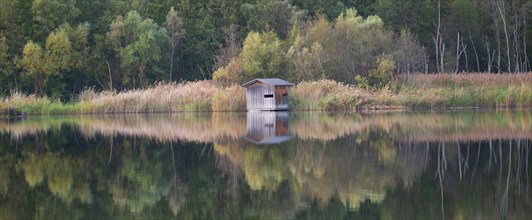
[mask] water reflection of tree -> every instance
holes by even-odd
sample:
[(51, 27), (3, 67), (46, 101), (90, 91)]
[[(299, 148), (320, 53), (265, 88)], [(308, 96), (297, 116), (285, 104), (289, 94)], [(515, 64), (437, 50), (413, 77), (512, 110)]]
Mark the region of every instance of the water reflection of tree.
[(532, 209), (528, 204), (530, 173), (528, 159), (532, 142), (528, 139), (472, 141), (430, 141), (395, 140), (385, 131), (374, 130), (370, 132), (329, 142), (318, 142), (295, 140), (279, 146), (254, 146), (244, 142), (215, 144), (215, 150), (220, 153), (220, 157), (228, 159), (241, 167), (240, 171), (252, 190), (277, 192), (279, 186), (289, 186), (290, 194), (295, 199), (294, 210), (299, 210), (295, 216), (336, 216), (334, 212), (344, 217), (349, 216), (353, 217), (366, 212), (366, 217), (374, 215), (391, 218), (486, 218), (515, 216), (520, 219), (531, 215)]
[(14, 168), (14, 163), (15, 159), (13, 155), (0, 155), (0, 164), (4, 166), (0, 166), (0, 195), (8, 195), (8, 194), (10, 190), (11, 179), (10, 177), (12, 172), (11, 172)]
[[(429, 164), (429, 169), (435, 172), (425, 172), (413, 185), (410, 189), (396, 188), (391, 191), (388, 197), (381, 206), (382, 215), (401, 219), (422, 218), (454, 218), (475, 219), (498, 218), (526, 218), (532, 214), (532, 208), (529, 204), (529, 170), (528, 157), (530, 153), (530, 140), (516, 139), (512, 140), (489, 140), (478, 142), (446, 141), (430, 143), (432, 159)], [(403, 202), (408, 200), (410, 205), (404, 207)]]
[[(167, 178), (167, 172), (173, 168), (162, 166), (172, 156), (166, 153), (166, 148), (155, 150), (148, 149), (156, 146), (154, 141), (134, 141), (128, 138), (120, 137), (115, 138), (114, 160), (109, 163), (109, 150), (111, 139), (97, 139), (93, 140), (79, 139), (73, 135), (65, 135), (68, 131), (55, 132), (50, 131), (40, 135), (40, 139), (32, 138), (18, 140), (15, 149), (10, 139), (0, 138), (0, 184), (0, 209), (4, 209), (8, 205), (19, 202), (19, 207), (23, 207), (27, 204), (36, 202), (39, 207), (31, 208), (34, 218), (48, 218), (67, 217), (68, 212), (82, 206), (106, 204), (99, 208), (109, 210), (107, 214), (136, 213), (152, 209), (158, 203), (165, 200), (172, 210), (179, 210), (178, 206), (182, 205), (183, 195), (182, 183), (171, 184), (173, 178)], [(109, 205), (115, 203), (119, 208), (122, 201), (126, 201), (124, 207), (119, 209), (109, 209)], [(22, 199), (26, 196), (34, 197), (38, 195), (43, 195), (38, 198)], [(9, 203), (3, 202), (2, 197), (15, 199), (8, 199)], [(174, 186), (179, 186), (180, 190), (174, 190)], [(175, 192), (170, 196), (169, 191)], [(62, 208), (58, 206), (65, 206), (69, 208)], [(5, 212), (12, 213), (17, 216), (16, 212)], [(34, 147), (42, 145), (47, 147)], [(96, 199), (98, 204), (93, 204)]]
[[(356, 209), (360, 203), (368, 199), (374, 202), (382, 201), (386, 195), (386, 190), (402, 182), (408, 185), (418, 176), (425, 166), (426, 149), (405, 148), (398, 151), (381, 131), (374, 131), (358, 136), (350, 136), (326, 143), (317, 141), (307, 141), (297, 140), (278, 146), (259, 146), (247, 145), (243, 142), (236, 142), (232, 144), (215, 144), (215, 149), (241, 167), (247, 183), (252, 190), (263, 190), (276, 191), (281, 184), (288, 183), (291, 187), (298, 200), (305, 198), (316, 198), (323, 203), (336, 196), (352, 208)], [(299, 201), (305, 203), (310, 201)]]
[[(163, 178), (163, 167), (161, 161), (153, 160), (147, 160), (147, 158), (142, 158), (143, 153), (135, 152), (127, 152), (127, 154), (122, 156), (120, 162), (119, 169), (116, 173), (117, 175), (109, 181), (109, 189), (115, 203), (116, 204), (121, 207), (127, 207), (132, 213), (138, 213), (142, 211), (145, 206), (154, 206), (158, 201), (167, 196), (170, 190), (171, 183), (169, 182), (170, 178)], [(141, 144), (140, 147), (141, 149), (146, 147)]]
[[(528, 161), (531, 144), (530, 139), (513, 139), (511, 146), (508, 139), (478, 140), (451, 139), (456, 132), (442, 133), (441, 140), (420, 140), (411, 135), (398, 135), (413, 132), (405, 123), (406, 117), (395, 124), (386, 122), (386, 126), (366, 126), (335, 137), (328, 135), (321, 138), (312, 138), (312, 132), (307, 132), (309, 138), (295, 139), (279, 146), (255, 146), (229, 138), (218, 138), (215, 145), (174, 142), (173, 146), (162, 139), (152, 139), (142, 135), (124, 136), (118, 133), (100, 134), (94, 131), (93, 136), (76, 135), (76, 130), (64, 125), (48, 130), (39, 130), (41, 136), (15, 139), (6, 134), (0, 135), (0, 218), (22, 218), (19, 207), (26, 207), (28, 218), (80, 218), (84, 216), (129, 218), (168, 217), (210, 219), (259, 218), (320, 217), (353, 217), (442, 218), (442, 203), (445, 217), (484, 218), (496, 216), (530, 217), (529, 188), (530, 171)], [(334, 117), (330, 116), (322, 126), (333, 126)], [(529, 128), (520, 123), (512, 123), (525, 132)], [(447, 169), (442, 169), (441, 184), (437, 171), (446, 164)], [(505, 127), (508, 122), (499, 122)]]
[(62, 156), (57, 153), (48, 152), (41, 155), (38, 155), (31, 153), (27, 155), (26, 159), (19, 164), (19, 167), (24, 174), (26, 181), (30, 187), (36, 187), (46, 180), (46, 184), (52, 194), (60, 198), (66, 203), (72, 203), (73, 199), (78, 199), (83, 203), (92, 203), (93, 195), (89, 187), (90, 181), (90, 174), (85, 173), (88, 165), (86, 161), (68, 156)]

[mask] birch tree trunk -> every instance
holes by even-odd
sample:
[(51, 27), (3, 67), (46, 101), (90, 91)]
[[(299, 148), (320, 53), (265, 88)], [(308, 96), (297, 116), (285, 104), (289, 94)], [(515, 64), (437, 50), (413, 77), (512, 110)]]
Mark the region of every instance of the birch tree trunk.
[(505, 12), (504, 6), (504, 2), (502, 0), (498, 0), (497, 3), (497, 7), (501, 17), (503, 24), (503, 28), (505, 35), (506, 46), (507, 54), (507, 68), (508, 72), (511, 72), (511, 66), (510, 53), (509, 40), (507, 28)]

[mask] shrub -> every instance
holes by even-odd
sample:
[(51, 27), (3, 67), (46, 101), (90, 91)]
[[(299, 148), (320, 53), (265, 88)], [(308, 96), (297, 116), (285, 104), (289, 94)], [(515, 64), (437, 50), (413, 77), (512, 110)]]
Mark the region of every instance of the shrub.
[(370, 71), (368, 77), (368, 81), (370, 85), (379, 88), (381, 88), (389, 83), (392, 79), (392, 75), (395, 68), (395, 63), (391, 57), (385, 56), (379, 57), (376, 62), (377, 68), (373, 70)]

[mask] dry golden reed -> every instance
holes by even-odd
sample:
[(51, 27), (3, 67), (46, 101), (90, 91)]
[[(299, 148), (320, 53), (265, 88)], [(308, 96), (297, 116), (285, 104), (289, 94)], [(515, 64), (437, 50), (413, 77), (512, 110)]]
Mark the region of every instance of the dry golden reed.
[(412, 108), (459, 107), (528, 107), (532, 106), (532, 73), (504, 74), (480, 73), (463, 73), (459, 74), (421, 74), (403, 75), (395, 82), (392, 87), (396, 92), (390, 96), (377, 99), (385, 103), (406, 106)]
[(170, 83), (160, 83), (146, 89), (126, 91), (118, 93), (114, 92), (104, 92), (90, 96), (82, 93), (83, 97), (78, 104), (89, 106), (81, 111), (85, 113), (89, 112), (100, 113), (131, 113), (154, 112), (198, 111), (211, 111), (211, 100), (213, 96), (224, 89), (212, 81), (196, 81), (198, 82)]
[(443, 73), (441, 74), (421, 74), (401, 75), (398, 80), (401, 84), (419, 87), (430, 86), (465, 86), (488, 87), (497, 87), (501, 86), (508, 87), (506, 86), (525, 84), (532, 85), (532, 73), (501, 74), (493, 73), (462, 73), (458, 74), (448, 73)]
[(290, 99), (293, 110), (354, 110), (365, 100), (370, 96), (367, 92), (354, 86), (330, 80), (318, 80), (320, 81), (306, 82), (302, 82), (296, 85), (290, 92)]
[[(302, 82), (291, 88), (289, 97), (292, 110), (350, 111), (404, 108), (417, 109), (422, 108), (426, 109), (452, 107), (528, 107), (532, 106), (532, 73), (506, 74), (472, 73), (452, 74), (413, 74), (400, 76), (388, 86), (380, 89), (362, 89), (356, 86), (330, 80), (323, 80), (308, 82)], [(5, 114), (10, 112), (34, 114), (109, 113), (135, 113), (192, 111), (196, 112), (227, 111), (245, 111), (246, 107), (245, 98), (245, 89), (238, 85), (226, 86), (217, 82), (205, 80), (201, 81), (177, 83), (160, 83), (144, 89), (117, 92), (111, 91), (95, 92), (92, 88), (80, 93), (78, 99), (71, 103), (64, 104), (59, 101), (54, 101), (47, 98), (33, 95), (26, 95), (16, 92), (9, 97), (0, 100), (0, 113)]]

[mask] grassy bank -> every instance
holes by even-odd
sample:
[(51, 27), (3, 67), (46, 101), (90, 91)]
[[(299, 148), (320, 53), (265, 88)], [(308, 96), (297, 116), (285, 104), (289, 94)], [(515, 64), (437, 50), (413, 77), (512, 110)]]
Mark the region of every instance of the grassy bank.
[[(347, 110), (347, 111), (397, 108), (420, 109), (455, 107), (532, 107), (532, 73), (524, 74), (439, 74), (429, 75), (421, 74), (403, 75), (396, 79), (388, 86), (382, 89), (364, 89), (330, 80), (322, 80), (311, 82), (301, 82), (292, 88), (289, 95), (292, 110), (323, 110), (328, 111)], [(80, 94), (78, 99), (70, 103), (63, 103), (45, 98), (17, 93), (0, 100), (0, 113), (5, 114), (10, 113), (43, 114), (107, 113), (135, 113), (158, 112), (199, 111), (245, 111), (245, 89), (239, 86), (224, 86), (212, 81), (198, 81), (175, 84), (158, 84), (142, 90), (134, 90), (122, 92), (105, 92), (97, 93), (92, 90), (88, 90)]]
[(97, 93), (92, 90), (86, 90), (79, 95), (78, 99), (70, 103), (62, 103), (58, 101), (53, 101), (46, 98), (40, 98), (33, 95), (24, 95), (17, 92), (11, 96), (0, 101), (0, 112), (7, 114), (8, 110), (15, 113), (23, 112), (27, 114), (51, 114), (106, 113), (137, 113), (160, 112), (197, 111), (241, 111), (245, 110), (245, 90), (239, 86), (234, 86), (226, 87), (212, 81), (198, 81), (175, 84), (165, 84), (161, 83), (145, 89), (120, 92), (109, 92), (109, 91)]
[(166, 112), (189, 111), (234, 111), (245, 110), (245, 90), (239, 86), (224, 87), (212, 81), (199, 81), (174, 84), (159, 84), (146, 89), (129, 91), (117, 93), (111, 92), (96, 93), (92, 91), (86, 91), (80, 94), (80, 100), (71, 106), (81, 106), (79, 109), (84, 113), (125, 113), (148, 112)]
[(490, 74), (470, 73), (468, 74), (443, 74), (429, 75), (419, 74), (402, 76), (393, 83), (390, 87), (390, 95), (381, 98), (379, 101), (386, 105), (397, 105), (412, 108), (458, 107), (528, 107), (532, 106), (532, 73), (520, 74)]
[(353, 110), (371, 103), (374, 102), (373, 96), (373, 92), (361, 89), (354, 86), (345, 84), (330, 80), (318, 80), (320, 81), (308, 82), (302, 82), (298, 84), (291, 89), (289, 94), (291, 107), (294, 110), (323, 110), (328, 111), (349, 110)]
[(516, 74), (496, 74), (469, 73), (465, 74), (419, 74), (403, 75), (394, 80), (390, 85), (381, 89), (362, 89), (352, 86), (328, 80), (323, 80), (315, 82), (303, 82), (294, 87), (291, 92), (292, 108), (296, 110), (357, 110), (392, 109), (400, 108), (407, 109), (426, 109), (456, 107), (532, 107), (532, 73)]

